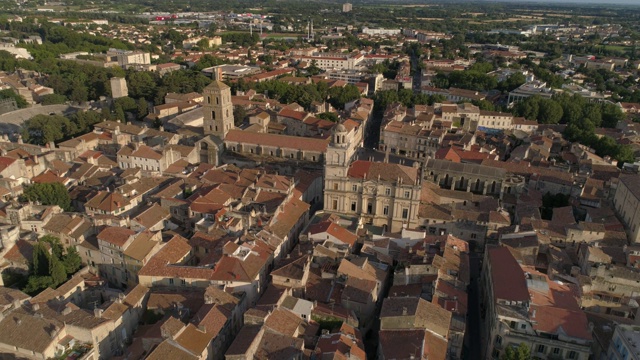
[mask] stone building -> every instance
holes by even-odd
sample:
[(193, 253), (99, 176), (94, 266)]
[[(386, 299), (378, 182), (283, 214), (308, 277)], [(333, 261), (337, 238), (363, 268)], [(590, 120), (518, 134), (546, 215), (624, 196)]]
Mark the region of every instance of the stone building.
[(617, 213), (625, 225), (629, 240), (633, 243), (640, 242), (640, 178), (638, 175), (629, 175), (625, 176), (621, 176), (614, 198), (614, 206)]
[(348, 132), (344, 126), (339, 125), (333, 130), (332, 140), (327, 150), (325, 170), (325, 210), (329, 212), (351, 215), (356, 215), (362, 217), (364, 223), (380, 226), (391, 231), (398, 231), (405, 225), (411, 228), (417, 227), (421, 188), (420, 169), (386, 162), (376, 162), (359, 160), (353, 161), (355, 150), (348, 140)]
[(110, 79), (112, 98), (115, 99), (128, 96), (128, 90), (127, 83), (125, 78), (118, 77), (114, 77)]

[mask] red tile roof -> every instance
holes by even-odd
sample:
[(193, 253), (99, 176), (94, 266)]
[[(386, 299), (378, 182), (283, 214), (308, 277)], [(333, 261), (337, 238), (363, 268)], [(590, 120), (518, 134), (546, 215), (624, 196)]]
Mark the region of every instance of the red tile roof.
[(278, 117), (279, 116), (290, 118), (301, 121), (308, 117), (309, 114), (304, 112), (296, 111), (293, 110), (287, 107), (285, 107), (278, 113)]
[(0, 171), (2, 171), (12, 164), (16, 161), (16, 159), (4, 156), (0, 156)]
[(313, 235), (325, 232), (333, 236), (341, 241), (346, 244), (353, 246), (357, 239), (357, 235), (351, 232), (337, 224), (331, 221), (323, 221), (312, 225), (308, 227), (308, 232)]
[(230, 142), (243, 143), (248, 144), (268, 146), (279, 148), (292, 149), (305, 151), (326, 152), (328, 144), (328, 139), (307, 138), (283, 135), (262, 133), (255, 133), (238, 130), (230, 130), (225, 137), (225, 141)]
[(107, 212), (112, 212), (116, 211), (120, 208), (124, 207), (130, 204), (129, 200), (120, 194), (116, 193), (101, 191), (88, 201), (85, 206), (88, 207), (98, 209)]
[(97, 235), (98, 240), (104, 241), (117, 246), (122, 247), (128, 240), (131, 236), (135, 234), (135, 231), (127, 228), (117, 227), (108, 227), (103, 230)]
[(352, 163), (348, 171), (348, 176), (354, 178), (359, 178), (367, 180), (376, 180), (379, 176), (380, 180), (394, 182), (401, 178), (403, 183), (408, 185), (414, 183), (418, 177), (418, 169), (397, 164), (373, 162), (368, 161), (358, 160)]
[(522, 269), (508, 249), (504, 247), (493, 247), (488, 250), (488, 257), (491, 268), (491, 281), (493, 285), (494, 295), (494, 300), (504, 300), (522, 302), (529, 301), (529, 294), (526, 283), (524, 273)]

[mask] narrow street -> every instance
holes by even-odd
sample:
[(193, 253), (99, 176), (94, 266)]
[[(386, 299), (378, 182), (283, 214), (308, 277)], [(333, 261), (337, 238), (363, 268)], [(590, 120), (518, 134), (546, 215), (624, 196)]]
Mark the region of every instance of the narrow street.
[(481, 359), (481, 338), (480, 299), (480, 290), (479, 286), (481, 269), (481, 263), (482, 255), (472, 252), (470, 255), (470, 283), (468, 291), (468, 302), (467, 325), (467, 330), (465, 336), (465, 346), (463, 352), (463, 358), (469, 360)]

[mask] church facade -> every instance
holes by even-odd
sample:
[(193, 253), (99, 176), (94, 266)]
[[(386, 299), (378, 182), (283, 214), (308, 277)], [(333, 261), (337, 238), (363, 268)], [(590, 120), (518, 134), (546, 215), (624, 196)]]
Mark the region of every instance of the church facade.
[(325, 182), (324, 205), (325, 211), (334, 213), (360, 217), (363, 223), (381, 227), (386, 231), (398, 232), (405, 226), (409, 228), (415, 228), (419, 227), (418, 213), (420, 204), (421, 182), (421, 172), (419, 168), (384, 162), (378, 162), (359, 160), (354, 160), (356, 153), (356, 149), (350, 142), (349, 134), (343, 125), (338, 125), (333, 132), (331, 142), (327, 149), (325, 164)]

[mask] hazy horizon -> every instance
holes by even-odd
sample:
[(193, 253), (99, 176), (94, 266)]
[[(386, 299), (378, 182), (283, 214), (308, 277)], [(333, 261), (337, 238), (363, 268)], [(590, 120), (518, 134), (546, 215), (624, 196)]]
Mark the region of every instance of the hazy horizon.
[(608, 1), (596, 0), (481, 0), (488, 2), (497, 2), (520, 3), (524, 3), (529, 2), (561, 4), (565, 3), (568, 4), (573, 4), (580, 3), (578, 4), (601, 5), (635, 5), (640, 6), (640, 0), (612, 0)]

